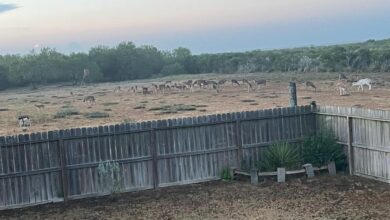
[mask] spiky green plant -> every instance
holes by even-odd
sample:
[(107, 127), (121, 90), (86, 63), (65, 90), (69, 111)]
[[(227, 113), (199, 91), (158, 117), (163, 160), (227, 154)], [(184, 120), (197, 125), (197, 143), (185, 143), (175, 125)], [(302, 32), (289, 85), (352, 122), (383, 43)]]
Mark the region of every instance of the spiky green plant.
[(276, 171), (278, 167), (283, 167), (287, 169), (289, 169), (294, 168), (298, 166), (300, 161), (299, 155), (295, 148), (289, 144), (285, 142), (282, 142), (274, 144), (265, 151), (263, 159), (257, 163), (257, 168), (263, 171)]

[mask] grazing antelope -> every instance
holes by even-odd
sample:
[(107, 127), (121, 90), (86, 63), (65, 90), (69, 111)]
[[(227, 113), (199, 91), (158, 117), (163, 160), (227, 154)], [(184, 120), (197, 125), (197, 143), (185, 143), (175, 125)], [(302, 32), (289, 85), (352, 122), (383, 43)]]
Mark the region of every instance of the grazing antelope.
[(266, 86), (266, 80), (254, 80), (254, 82), (257, 86), (258, 88), (262, 85)]
[(218, 93), (219, 93), (219, 88), (218, 84), (212, 84), (212, 88)]
[(205, 83), (205, 80), (195, 80), (192, 85), (194, 85), (192, 86), (198, 85), (201, 89)]
[(372, 86), (373, 81), (371, 79), (365, 78), (367, 79), (362, 79), (356, 82), (352, 83), (352, 86), (358, 86), (358, 92), (361, 88), (362, 91), (364, 91), (364, 85), (367, 85), (369, 88), (370, 91)]
[(222, 85), (226, 83), (224, 82), (228, 81), (225, 79), (220, 80), (218, 81), (218, 85)]
[(242, 81), (241, 79), (242, 83), (248, 83), (250, 82), (246, 79), (242, 79)]
[(233, 79), (231, 80), (232, 86), (236, 85), (240, 86), (239, 82), (237, 80)]
[(339, 73), (339, 80), (348, 80), (348, 79), (346, 75), (342, 73)]
[(114, 89), (114, 93), (117, 93), (121, 91), (121, 87), (119, 86)]
[(19, 127), (30, 127), (31, 125), (31, 120), (29, 116), (23, 115), (25, 116), (19, 116), (18, 119)]
[(247, 84), (248, 94), (250, 91), (251, 90), (255, 90), (254, 86), (253, 85), (253, 84), (248, 81), (246, 84)]
[(309, 81), (305, 81), (305, 87), (307, 91), (309, 87), (315, 88), (314, 89), (316, 93), (316, 87), (313, 82)]
[(84, 98), (83, 101), (84, 102), (88, 103), (92, 105), (93, 103), (94, 105), (96, 101), (94, 96), (88, 96)]
[(39, 110), (43, 109), (44, 107), (44, 105), (42, 104), (36, 104), (35, 107)]
[(145, 95), (151, 93), (149, 92), (147, 87), (142, 87), (142, 93)]

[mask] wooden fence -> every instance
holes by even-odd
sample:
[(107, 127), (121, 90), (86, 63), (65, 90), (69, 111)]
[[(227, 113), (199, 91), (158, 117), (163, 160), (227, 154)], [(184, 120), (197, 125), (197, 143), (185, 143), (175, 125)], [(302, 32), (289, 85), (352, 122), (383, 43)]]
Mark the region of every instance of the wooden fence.
[(390, 111), (375, 110), (358, 108), (353, 108), (329, 106), (319, 106), (317, 109), (317, 129), (321, 129), (325, 128), (331, 130), (338, 138), (341, 144), (345, 145), (348, 153), (349, 165), (350, 173), (356, 175), (362, 176), (390, 183)]
[(248, 112), (240, 112), (178, 119), (154, 121), (87, 128), (81, 128), (7, 137), (0, 137), (0, 209), (5, 209), (25, 206), (108, 194), (97, 169), (100, 163), (107, 161), (114, 161), (118, 163), (120, 168), (120, 185), (123, 192), (150, 189), (160, 187), (206, 181), (219, 178), (223, 168), (230, 166), (252, 167), (256, 161), (261, 160), (264, 149), (275, 142), (283, 140), (299, 145), (305, 135), (315, 131), (316, 119), (313, 109), (309, 106), (297, 107), (271, 109)]

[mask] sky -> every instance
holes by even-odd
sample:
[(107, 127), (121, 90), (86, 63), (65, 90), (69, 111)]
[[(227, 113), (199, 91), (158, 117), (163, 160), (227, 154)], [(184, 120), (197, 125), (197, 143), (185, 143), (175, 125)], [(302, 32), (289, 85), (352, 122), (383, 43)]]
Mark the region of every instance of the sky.
[(365, 41), (369, 39), (381, 39), (390, 38), (390, 12), (390, 0), (239, 0), (77, 0), (0, 0), (0, 54), (15, 53), (27, 53), (35, 48), (51, 47), (65, 53), (85, 51), (94, 46), (101, 45), (114, 46), (123, 41), (131, 41), (139, 45), (153, 45), (160, 49), (171, 50), (180, 46), (188, 48), (195, 54), (203, 53), (232, 52), (260, 49), (269, 49), (318, 45), (324, 45)]

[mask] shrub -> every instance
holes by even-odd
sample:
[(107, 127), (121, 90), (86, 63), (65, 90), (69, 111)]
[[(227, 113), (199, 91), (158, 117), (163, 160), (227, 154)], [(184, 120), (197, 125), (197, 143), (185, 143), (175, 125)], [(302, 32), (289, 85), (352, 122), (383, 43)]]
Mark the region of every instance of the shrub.
[(113, 162), (107, 161), (108, 162), (103, 162), (99, 163), (98, 170), (98, 174), (100, 178), (102, 189), (104, 191), (111, 191), (111, 193), (115, 194), (120, 192), (121, 188), (120, 180), (120, 168), (118, 163), (117, 162)]
[(109, 114), (105, 112), (89, 112), (91, 113), (86, 113), (85, 112), (84, 117), (89, 118), (105, 118), (109, 117)]
[(74, 115), (78, 115), (80, 114), (79, 111), (76, 110), (71, 108), (64, 108), (66, 109), (59, 110), (54, 116), (54, 118), (63, 118)]
[(303, 144), (302, 155), (305, 163), (310, 163), (314, 165), (319, 167), (325, 165), (331, 161), (335, 161), (337, 168), (341, 168), (345, 166), (345, 160), (346, 158), (343, 152), (341, 145), (337, 143), (336, 137), (331, 133), (327, 131), (323, 131), (325, 132), (318, 133), (310, 136), (306, 138)]
[(221, 179), (224, 180), (232, 180), (231, 171), (229, 167), (227, 167), (223, 169), (221, 173)]
[(295, 168), (299, 165), (300, 161), (300, 159), (297, 151), (291, 146), (288, 143), (284, 142), (280, 142), (282, 143), (278, 143), (274, 144), (269, 148), (265, 151), (263, 160), (257, 163), (258, 170), (259, 169), (263, 171), (274, 171), (279, 167), (283, 167), (287, 169)]

